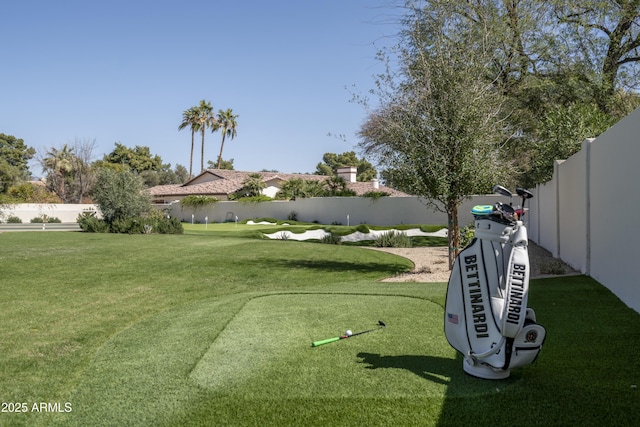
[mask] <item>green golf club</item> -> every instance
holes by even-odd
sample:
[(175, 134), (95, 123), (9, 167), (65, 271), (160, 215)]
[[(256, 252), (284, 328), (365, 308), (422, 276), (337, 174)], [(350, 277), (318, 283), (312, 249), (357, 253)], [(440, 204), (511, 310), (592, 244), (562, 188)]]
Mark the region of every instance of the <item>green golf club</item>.
[(378, 323), (378, 327), (376, 328), (360, 332), (349, 335), (344, 335), (313, 342), (311, 347), (316, 347), (333, 342), (340, 340), (350, 338), (359, 335), (378, 330), (378, 329), (386, 327), (386, 325), (383, 321), (379, 320)]

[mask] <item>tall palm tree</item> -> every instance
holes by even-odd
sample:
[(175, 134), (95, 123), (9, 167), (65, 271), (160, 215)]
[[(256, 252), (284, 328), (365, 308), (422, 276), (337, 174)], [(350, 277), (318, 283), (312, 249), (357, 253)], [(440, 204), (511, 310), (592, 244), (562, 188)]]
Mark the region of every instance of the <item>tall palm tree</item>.
[(199, 121), (197, 107), (191, 107), (183, 112), (183, 119), (181, 123), (178, 128), (179, 131), (187, 127), (191, 128), (191, 146), (190, 159), (189, 176), (189, 180), (193, 175), (193, 164), (194, 144), (195, 132), (199, 130)]
[(236, 130), (237, 126), (237, 120), (238, 115), (233, 115), (232, 109), (228, 109), (225, 111), (219, 110), (217, 116), (217, 120), (219, 128), (222, 129), (222, 139), (220, 151), (218, 159), (217, 169), (221, 168), (223, 149), (225, 141), (225, 137), (228, 136), (233, 140), (237, 134)]
[(62, 148), (58, 149), (53, 147), (46, 153), (46, 157), (42, 160), (43, 171), (48, 172), (49, 174), (48, 178), (53, 190), (60, 198), (63, 202), (67, 203), (66, 185), (67, 178), (73, 169), (73, 149), (64, 144)]
[(201, 100), (199, 106), (197, 107), (198, 115), (198, 129), (201, 133), (202, 137), (201, 154), (201, 172), (205, 170), (204, 165), (204, 149), (205, 131), (207, 128), (211, 128), (212, 132), (216, 131), (219, 127), (210, 102), (204, 101), (206, 100)]

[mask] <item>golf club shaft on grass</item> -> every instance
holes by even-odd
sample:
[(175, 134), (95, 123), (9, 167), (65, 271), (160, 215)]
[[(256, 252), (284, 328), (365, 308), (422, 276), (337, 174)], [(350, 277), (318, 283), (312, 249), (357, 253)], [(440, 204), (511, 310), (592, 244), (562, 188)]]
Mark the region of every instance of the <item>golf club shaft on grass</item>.
[(343, 339), (349, 338), (352, 337), (377, 330), (386, 327), (386, 324), (382, 321), (378, 321), (378, 323), (379, 327), (349, 335), (344, 335), (313, 342), (311, 347), (315, 347), (333, 342)]

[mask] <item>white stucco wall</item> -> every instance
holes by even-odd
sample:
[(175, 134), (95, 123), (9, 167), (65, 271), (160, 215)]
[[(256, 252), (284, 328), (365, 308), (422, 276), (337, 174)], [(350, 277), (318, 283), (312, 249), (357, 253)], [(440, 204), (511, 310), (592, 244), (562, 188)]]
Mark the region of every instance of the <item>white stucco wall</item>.
[[(294, 210), (299, 221), (327, 224), (338, 223), (344, 225), (357, 225), (363, 223), (377, 225), (416, 224), (433, 224), (444, 225), (448, 222), (445, 214), (426, 206), (423, 199), (416, 197), (383, 197), (376, 200), (358, 197), (337, 197), (333, 198), (311, 198), (292, 201), (274, 201), (255, 203), (220, 201), (208, 207), (195, 210), (184, 208), (178, 203), (171, 205), (171, 214), (189, 223), (193, 213), (195, 222), (204, 223), (206, 217), (209, 222), (222, 222), (229, 218), (237, 218), (241, 220), (265, 217), (286, 220)], [(475, 204), (492, 204), (497, 201), (508, 202), (506, 197), (495, 195), (481, 195), (465, 201), (459, 210), (459, 223), (462, 227), (474, 222), (470, 211)]]
[(75, 223), (79, 214), (85, 211), (92, 211), (100, 214), (95, 204), (16, 204), (14, 205), (3, 206), (0, 210), (0, 220), (5, 221), (8, 216), (16, 216), (20, 218), (23, 223), (29, 223), (33, 218), (45, 215), (49, 217), (57, 217), (62, 223)]
[(640, 229), (636, 218), (640, 208), (638, 184), (640, 180), (640, 109), (638, 109), (594, 140), (583, 141), (582, 150), (563, 162), (557, 162), (552, 180), (536, 187), (534, 193), (538, 196), (533, 205), (530, 220), (530, 238), (580, 271), (591, 276), (608, 288), (630, 307), (640, 312), (640, 283), (635, 279), (638, 261), (640, 257), (640, 246), (636, 243), (640, 237)]
[(558, 169), (558, 192), (562, 195), (562, 199), (558, 206), (558, 219), (561, 226), (558, 230), (559, 252), (559, 257), (576, 270), (586, 273), (586, 250), (587, 246), (586, 235), (588, 212), (586, 208), (587, 196), (586, 150), (583, 150), (562, 163)]
[(637, 218), (640, 207), (639, 186), (640, 180), (640, 170), (637, 165), (640, 160), (640, 108), (591, 143), (591, 225), (590, 230), (591, 242), (590, 275), (609, 288), (624, 301), (640, 312), (640, 282), (636, 279), (640, 255), (640, 229)]

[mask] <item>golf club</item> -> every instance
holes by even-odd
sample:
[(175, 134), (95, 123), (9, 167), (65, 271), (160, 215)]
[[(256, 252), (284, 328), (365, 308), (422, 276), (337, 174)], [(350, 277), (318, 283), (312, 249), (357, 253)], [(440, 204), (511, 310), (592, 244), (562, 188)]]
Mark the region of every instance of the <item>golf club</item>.
[(380, 320), (378, 322), (378, 327), (349, 335), (343, 335), (336, 337), (331, 338), (313, 342), (311, 347), (315, 347), (333, 342), (340, 340), (349, 338), (371, 332), (386, 327), (386, 323)]
[(516, 190), (517, 194), (521, 197), (522, 201), (522, 206), (520, 210), (519, 211), (519, 217), (522, 218), (525, 214), (525, 204), (526, 200), (533, 197), (533, 194), (529, 191), (523, 188), (517, 186)]

